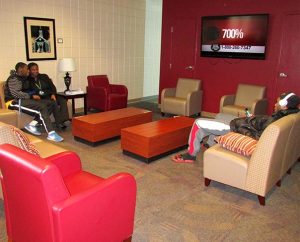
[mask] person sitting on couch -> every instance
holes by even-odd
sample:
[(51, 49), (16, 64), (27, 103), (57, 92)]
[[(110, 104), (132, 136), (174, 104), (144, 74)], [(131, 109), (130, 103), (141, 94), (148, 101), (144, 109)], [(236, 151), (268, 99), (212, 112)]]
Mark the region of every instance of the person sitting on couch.
[(21, 111), (33, 116), (35, 116), (35, 120), (25, 126), (24, 128), (31, 133), (35, 135), (41, 135), (36, 126), (39, 120), (42, 123), (45, 129), (48, 134), (47, 139), (52, 141), (59, 142), (63, 141), (63, 138), (57, 134), (54, 130), (50, 119), (50, 115), (53, 111), (54, 106), (51, 102), (45, 103), (39, 102), (36, 100), (32, 99), (32, 94), (28, 88), (28, 80), (27, 78), (29, 74), (28, 68), (25, 63), (20, 62), (15, 65), (15, 72), (12, 72), (8, 78), (5, 85), (5, 101), (8, 108)]
[(224, 135), (231, 131), (240, 133), (258, 139), (266, 127), (273, 122), (287, 115), (299, 112), (299, 108), (300, 98), (295, 94), (291, 92), (287, 92), (289, 93), (284, 93), (279, 96), (274, 106), (274, 113), (270, 116), (263, 115), (259, 116), (244, 117), (231, 119), (230, 123), (220, 119), (221, 115), (217, 115), (217, 118), (214, 120), (205, 119), (201, 118), (195, 120), (190, 133), (188, 143), (189, 145), (187, 153), (175, 155), (172, 160), (176, 162), (190, 163), (196, 160), (196, 154), (200, 151), (201, 143), (203, 142), (203, 138), (209, 136), (208, 145), (211, 146), (215, 144), (214, 139), (215, 136)]
[(66, 99), (60, 96), (56, 96), (57, 91), (55, 86), (51, 80), (48, 75), (39, 73), (39, 67), (36, 63), (32, 62), (28, 64), (30, 89), (34, 92), (33, 99), (38, 100), (44, 101), (45, 100), (49, 100), (53, 102), (54, 108), (53, 113), (57, 127), (64, 130), (69, 122), (69, 114)]

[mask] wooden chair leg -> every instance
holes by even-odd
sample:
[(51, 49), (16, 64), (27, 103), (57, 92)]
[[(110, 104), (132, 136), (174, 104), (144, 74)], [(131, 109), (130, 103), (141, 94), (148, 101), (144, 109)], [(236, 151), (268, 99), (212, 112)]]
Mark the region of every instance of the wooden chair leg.
[(287, 174), (289, 174), (290, 176), (291, 172), (292, 169), (291, 168), (287, 170)]
[(258, 198), (260, 205), (264, 206), (265, 204), (265, 197), (263, 197), (259, 195), (258, 194)]
[(205, 186), (209, 186), (211, 181), (210, 179), (206, 178), (205, 179)]
[(132, 238), (132, 236), (130, 236), (130, 237), (122, 241), (125, 242), (131, 242)]
[(278, 180), (276, 184), (279, 188), (281, 185), (281, 180)]

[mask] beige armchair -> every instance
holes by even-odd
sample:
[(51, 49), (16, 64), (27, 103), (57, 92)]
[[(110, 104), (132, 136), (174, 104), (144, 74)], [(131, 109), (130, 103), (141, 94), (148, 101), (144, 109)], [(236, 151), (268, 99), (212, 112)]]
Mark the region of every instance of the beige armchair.
[(250, 158), (241, 155), (225, 149), (219, 144), (213, 146), (204, 152), (204, 159), (203, 170), (205, 181), (205, 185), (208, 186), (212, 180), (232, 186), (258, 195), (258, 198), (261, 205), (265, 205), (265, 197), (275, 184), (280, 185), (281, 173), (285, 151), (290, 148), (289, 145), (290, 132), (296, 120), (292, 118), (289, 115), (278, 120), (267, 127), (258, 141), (257, 146), (255, 150)]
[(177, 84), (176, 88), (167, 88), (162, 91), (161, 98), (161, 112), (163, 116), (166, 113), (174, 114), (178, 115), (189, 116), (196, 114), (200, 114), (202, 106), (202, 98), (201, 81), (196, 79), (183, 78), (179, 78)]
[(264, 98), (266, 88), (263, 86), (252, 85), (246, 84), (239, 84), (235, 95), (226, 95), (221, 98), (220, 105), (220, 113), (226, 113), (238, 116), (245, 113), (245, 108), (247, 108), (251, 113), (255, 115), (262, 114), (266, 114), (267, 108), (268, 103), (266, 98)]

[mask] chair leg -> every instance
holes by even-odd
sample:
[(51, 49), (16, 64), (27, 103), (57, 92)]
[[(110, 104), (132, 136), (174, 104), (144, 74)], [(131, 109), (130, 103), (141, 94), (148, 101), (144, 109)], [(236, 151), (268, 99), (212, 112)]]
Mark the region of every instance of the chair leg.
[(287, 170), (287, 174), (289, 174), (290, 176), (291, 172), (292, 169), (291, 168)]
[(122, 241), (125, 242), (131, 242), (132, 238), (132, 236), (130, 236), (130, 237)]
[(276, 184), (279, 188), (281, 185), (281, 180), (278, 180)]
[(265, 197), (263, 197), (259, 195), (258, 194), (258, 198), (260, 205), (264, 206), (265, 204)]
[(205, 178), (205, 186), (209, 186), (210, 185), (211, 179)]

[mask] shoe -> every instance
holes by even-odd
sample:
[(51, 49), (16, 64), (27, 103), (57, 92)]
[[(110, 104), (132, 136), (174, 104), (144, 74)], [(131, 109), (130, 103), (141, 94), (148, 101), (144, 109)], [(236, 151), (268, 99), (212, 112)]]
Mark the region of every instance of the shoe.
[(52, 131), (48, 133), (47, 139), (52, 141), (59, 142), (63, 141), (64, 139), (60, 136), (54, 131)]
[(191, 155), (187, 153), (183, 154), (178, 154), (173, 157), (172, 158), (173, 161), (177, 163), (193, 163), (196, 159), (196, 157)]
[(30, 124), (28, 124), (23, 127), (29, 132), (35, 135), (41, 135), (41, 132), (38, 131), (37, 127), (34, 126)]
[(71, 122), (70, 120), (67, 120), (63, 122), (63, 125), (67, 127), (70, 126)]
[(63, 124), (59, 124), (55, 126), (61, 130), (65, 130), (67, 127), (67, 126)]

